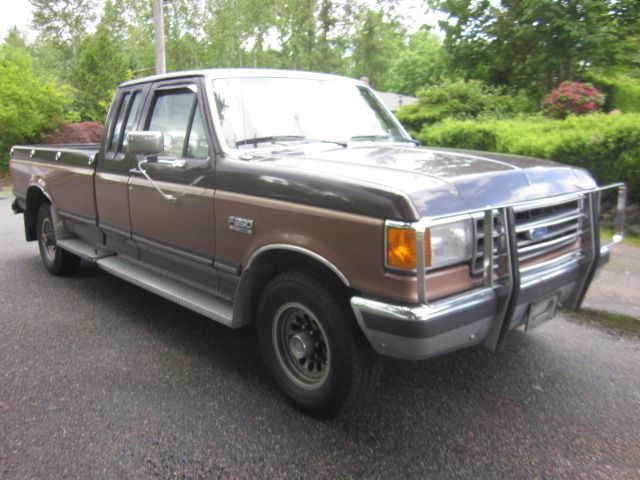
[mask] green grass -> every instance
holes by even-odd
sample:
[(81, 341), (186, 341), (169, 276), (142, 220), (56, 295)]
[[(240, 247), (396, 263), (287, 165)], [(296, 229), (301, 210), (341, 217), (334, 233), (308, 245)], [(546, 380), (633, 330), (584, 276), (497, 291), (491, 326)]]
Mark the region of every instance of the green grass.
[(563, 309), (562, 313), (572, 321), (585, 324), (597, 326), (617, 335), (628, 335), (636, 337), (640, 337), (640, 320), (627, 316), (587, 309), (582, 309), (576, 312), (571, 310)]
[[(623, 243), (629, 245), (636, 247), (640, 247), (640, 236), (627, 232), (625, 232)], [(613, 233), (613, 229), (604, 228), (600, 230), (601, 241), (606, 242), (612, 241)]]

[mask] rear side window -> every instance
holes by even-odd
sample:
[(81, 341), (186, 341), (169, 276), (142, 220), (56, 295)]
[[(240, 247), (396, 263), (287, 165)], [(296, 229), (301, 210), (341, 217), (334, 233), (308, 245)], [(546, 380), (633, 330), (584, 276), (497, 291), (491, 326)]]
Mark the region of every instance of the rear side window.
[(121, 145), (118, 151), (126, 149), (127, 139), (127, 135), (132, 129), (137, 116), (137, 114), (141, 101), (142, 96), (140, 92), (135, 92), (130, 102), (127, 114), (127, 119), (122, 137)]
[(119, 104), (115, 122), (112, 130), (110, 133), (110, 138), (108, 151), (115, 152), (118, 145), (123, 122), (126, 111), (129, 98), (130, 94), (128, 92), (123, 95)]
[(133, 127), (136, 119), (138, 110), (140, 106), (142, 96), (140, 90), (132, 93), (128, 92), (124, 94), (118, 107), (118, 111), (110, 139), (108, 151), (115, 153), (121, 152), (126, 145), (126, 136)]

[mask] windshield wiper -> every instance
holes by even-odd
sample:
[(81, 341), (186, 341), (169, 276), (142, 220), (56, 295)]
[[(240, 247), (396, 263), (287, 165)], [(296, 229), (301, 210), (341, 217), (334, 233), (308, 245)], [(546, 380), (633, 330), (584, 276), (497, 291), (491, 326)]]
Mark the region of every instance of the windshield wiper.
[(400, 137), (388, 135), (378, 135), (375, 134), (371, 135), (360, 135), (351, 137), (349, 141), (390, 141), (406, 143), (412, 143), (416, 145), (420, 145), (419, 141), (412, 139), (408, 139), (404, 137)]
[(250, 138), (241, 140), (236, 142), (236, 147), (244, 145), (256, 145), (262, 143), (270, 143), (274, 144), (292, 141), (302, 141), (310, 143), (316, 142), (323, 143), (329, 143), (338, 145), (344, 148), (348, 145), (344, 142), (329, 140), (309, 138), (299, 135), (281, 135), (279, 136), (270, 136)]
[(291, 135), (281, 135), (279, 136), (270, 136), (249, 138), (237, 141), (235, 142), (236, 147), (244, 145), (256, 145), (262, 143), (278, 143), (290, 141), (300, 141), (305, 140), (305, 136)]
[(315, 139), (309, 138), (305, 138), (306, 141), (310, 143), (316, 142), (321, 143), (328, 143), (337, 145), (342, 147), (345, 148), (347, 147), (347, 143), (345, 142), (335, 140)]

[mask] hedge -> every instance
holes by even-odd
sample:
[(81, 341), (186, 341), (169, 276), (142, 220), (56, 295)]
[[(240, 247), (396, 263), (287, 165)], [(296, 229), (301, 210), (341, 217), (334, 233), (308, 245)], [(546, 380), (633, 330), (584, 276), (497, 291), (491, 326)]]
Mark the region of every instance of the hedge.
[(609, 111), (615, 109), (620, 110), (625, 113), (640, 113), (640, 80), (626, 75), (621, 75), (608, 76), (591, 74), (586, 77), (606, 94), (605, 110)]
[(468, 120), (446, 120), (431, 126), (424, 126), (417, 138), (425, 145), (508, 153), (555, 160), (564, 163), (587, 168), (601, 184), (623, 181), (628, 185), (629, 198), (640, 201), (640, 113), (614, 115), (598, 114), (578, 117), (572, 116), (564, 120), (547, 119), (540, 117), (531, 117), (515, 119), (478, 121)]
[(431, 125), (448, 118), (464, 119), (489, 118), (507, 118), (515, 115), (534, 111), (535, 107), (523, 92), (511, 92), (503, 88), (488, 85), (478, 80), (449, 80), (417, 92), (418, 102), (400, 107), (397, 113), (398, 119), (413, 133), (418, 131), (426, 124)]

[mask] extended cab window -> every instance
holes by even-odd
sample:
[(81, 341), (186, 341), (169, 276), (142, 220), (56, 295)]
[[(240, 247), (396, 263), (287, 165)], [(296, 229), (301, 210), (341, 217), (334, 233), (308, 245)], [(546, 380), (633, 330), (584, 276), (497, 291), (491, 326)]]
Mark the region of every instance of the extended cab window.
[(164, 151), (160, 156), (176, 158), (180, 157), (203, 158), (208, 157), (208, 142), (206, 136), (206, 130), (201, 112), (198, 106), (196, 94), (189, 90), (179, 90), (177, 91), (161, 92), (156, 95), (147, 130), (163, 132), (164, 141)]
[(128, 92), (124, 94), (119, 105), (115, 123), (110, 138), (108, 151), (115, 153), (121, 152), (126, 145), (126, 135), (132, 130), (140, 104), (141, 98), (141, 93), (137, 91), (132, 94)]
[(109, 148), (107, 149), (111, 152), (115, 152), (117, 148), (119, 142), (120, 134), (130, 94), (128, 92), (123, 95), (119, 105), (115, 123), (110, 135)]
[(121, 139), (122, 139), (119, 146), (118, 151), (125, 150), (127, 143), (127, 134), (133, 129), (139, 106), (140, 106), (142, 96), (140, 92), (135, 92), (129, 104), (126, 123)]

